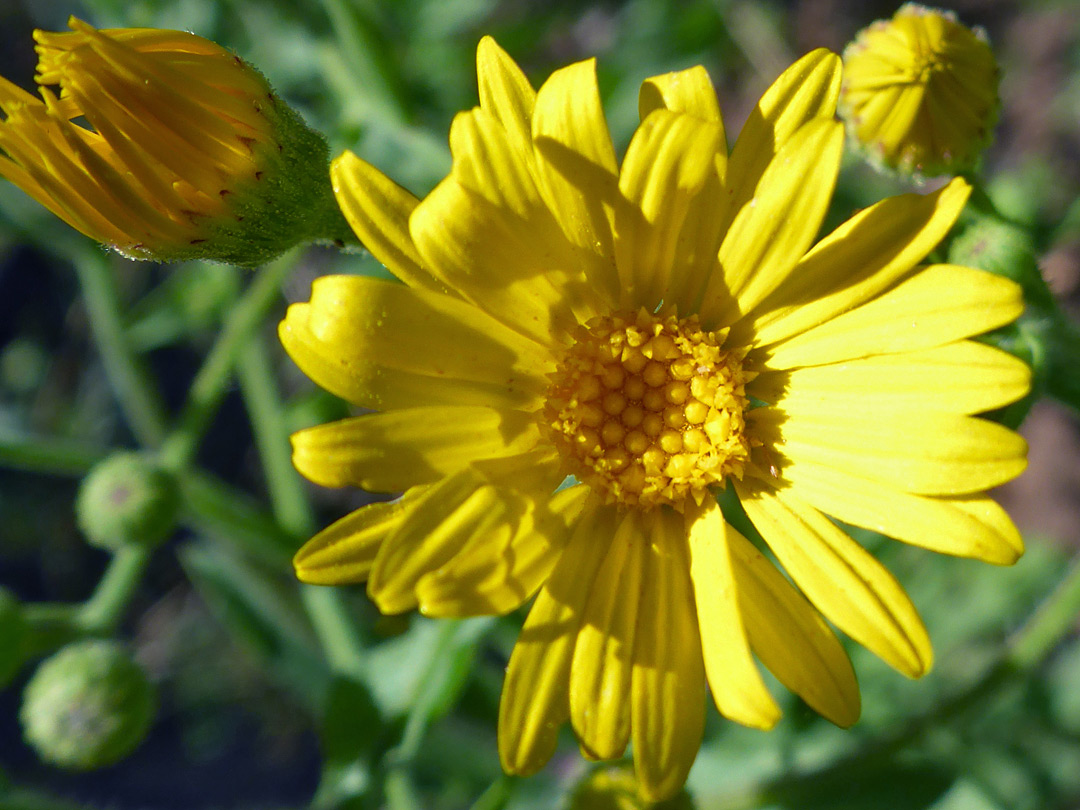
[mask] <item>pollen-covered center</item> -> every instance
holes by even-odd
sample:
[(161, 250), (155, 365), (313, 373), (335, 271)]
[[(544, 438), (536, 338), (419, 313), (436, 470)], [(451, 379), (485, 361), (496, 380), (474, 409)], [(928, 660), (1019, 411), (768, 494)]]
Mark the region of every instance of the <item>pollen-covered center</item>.
[(721, 484), (727, 475), (740, 476), (750, 453), (744, 417), (748, 402), (743, 389), (750, 376), (741, 368), (742, 352), (721, 349), (727, 331), (703, 332), (696, 318), (658, 317), (641, 310), (637, 315), (627, 313), (594, 318), (575, 332), (574, 341), (554, 373), (543, 413), (543, 422), (563, 456), (568, 472), (607, 496), (608, 501), (647, 508), (665, 503), (678, 506), (688, 495), (700, 501), (710, 486)]

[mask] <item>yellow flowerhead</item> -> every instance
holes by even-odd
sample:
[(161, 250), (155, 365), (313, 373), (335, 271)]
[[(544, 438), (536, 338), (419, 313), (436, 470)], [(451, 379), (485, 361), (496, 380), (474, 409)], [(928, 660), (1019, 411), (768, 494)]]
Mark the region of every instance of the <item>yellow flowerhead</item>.
[(971, 168), (989, 142), (999, 113), (997, 63), (982, 31), (963, 27), (953, 14), (909, 3), (901, 7), (891, 20), (878, 21), (859, 33), (843, 54), (844, 74), (838, 108), (851, 136), (877, 161), (887, 167), (926, 176), (955, 173)]
[[(294, 436), (294, 463), (317, 484), (404, 493), (399, 500), (363, 507), (317, 535), (295, 557), (298, 577), (312, 583), (366, 582), (382, 611), (457, 616), (511, 611), (538, 592), (507, 669), (499, 722), (502, 764), (510, 773), (532, 774), (553, 754), (558, 727), (568, 719), (589, 758), (616, 759), (632, 740), (638, 783), (650, 801), (677, 793), (702, 740), (706, 682), (722, 715), (752, 727), (771, 728), (781, 715), (754, 657), (817, 711), (843, 727), (856, 722), (861, 704), (852, 666), (826, 619), (911, 677), (932, 664), (927, 632), (897, 580), (827, 516), (935, 550), (1008, 565), (1023, 551), (1016, 528), (984, 491), (1018, 475), (1025, 465), (1025, 444), (1015, 433), (974, 415), (1020, 398), (1030, 385), (1026, 365), (969, 337), (1016, 319), (1023, 305), (1017, 284), (981, 271), (950, 265), (916, 266), (952, 226), (970, 191), (961, 179), (932, 194), (890, 198), (862, 211), (815, 245), (841, 162), (843, 132), (833, 117), (840, 83), (840, 59), (821, 49), (799, 60), (764, 95), (729, 155), (715, 93), (703, 67), (649, 78), (640, 89), (640, 124), (619, 166), (605, 123), (592, 60), (556, 71), (537, 91), (490, 38), (478, 50), (480, 106), (456, 117), (450, 132), (453, 172), (422, 202), (349, 152), (331, 167), (338, 199), (361, 240), (404, 284), (354, 275), (317, 279), (310, 302), (291, 305), (279, 330), (284, 347), (313, 381), (373, 413), (301, 431)], [(724, 518), (715, 495), (732, 486), (746, 513), (796, 585)]]
[(74, 228), (132, 258), (172, 261), (198, 257), (251, 265), (266, 260), (310, 235), (314, 220), (325, 219), (333, 204), (327, 175), (328, 149), (323, 138), (309, 129), (272, 92), (261, 74), (215, 43), (186, 32), (145, 29), (97, 30), (73, 17), (70, 33), (35, 32), (41, 100), (0, 77), (0, 107), (6, 119), (0, 123), (0, 173)]

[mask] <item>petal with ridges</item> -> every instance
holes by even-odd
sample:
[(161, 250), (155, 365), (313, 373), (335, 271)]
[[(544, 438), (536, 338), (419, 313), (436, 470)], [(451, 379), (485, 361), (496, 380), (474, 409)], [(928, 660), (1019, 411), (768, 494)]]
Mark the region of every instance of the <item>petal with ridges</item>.
[(764, 664), (788, 689), (797, 694), (817, 712), (837, 725), (845, 728), (853, 725), (860, 715), (861, 703), (856, 677), (844, 648), (817, 612), (763, 554), (734, 529), (729, 529), (729, 547), (739, 594), (739, 601), (752, 647)]
[(630, 695), (635, 631), (641, 597), (645, 546), (649, 541), (643, 534), (637, 512), (628, 512), (622, 519), (609, 545), (586, 602), (574, 651), (570, 674), (569, 695), (572, 723), (585, 755), (594, 760), (613, 759), (622, 755), (630, 736)]
[(613, 241), (610, 225), (610, 212), (618, 196), (618, 166), (601, 104), (595, 70), (595, 60), (586, 60), (556, 71), (539, 89), (534, 109), (532, 134), (537, 156), (537, 171), (540, 190), (570, 242), (584, 249), (581, 257), (588, 262), (583, 269), (595, 287), (611, 301), (617, 300), (618, 283), (613, 262)]
[(508, 407), (533, 405), (548, 386), (549, 351), (509, 329), (470, 304), (451, 297), (369, 277), (323, 276), (313, 281), (311, 302), (291, 305), (279, 328), (279, 337), (290, 356), (315, 383), (353, 403), (380, 410), (423, 404), (485, 404)]
[(515, 533), (529, 508), (530, 494), (493, 485), (475, 469), (466, 468), (426, 488), (416, 498), (401, 524), (388, 538), (377, 554), (368, 582), (368, 594), (384, 614), (397, 613), (417, 607), (416, 585), (423, 577), (449, 561), (477, 537), (487, 537), (491, 543), (506, 543), (506, 537)]
[(446, 288), (424, 269), (408, 230), (409, 217), (420, 200), (350, 151), (346, 151), (331, 162), (331, 178), (334, 192), (344, 216), (362, 243), (388, 270), (411, 286), (444, 292)]
[(670, 291), (671, 285), (683, 282), (688, 278), (687, 265), (711, 248), (713, 244), (686, 244), (697, 236), (695, 231), (684, 227), (691, 208), (700, 204), (699, 193), (715, 171), (715, 157), (723, 151), (721, 126), (689, 115), (658, 110), (642, 123), (633, 137), (624, 160), (619, 182), (622, 199), (614, 211), (615, 256), (620, 278), (621, 308), (632, 310), (644, 307), (651, 312), (663, 301), (680, 297), (680, 291)]
[(735, 483), (740, 500), (748, 516), (794, 581), (823, 615), (841, 630), (908, 677), (919, 677), (928, 671), (932, 662), (932, 649), (926, 630), (909, 598), (894, 577), (867, 551), (819, 512), (785, 491), (775, 491), (766, 485), (748, 480)]
[(364, 581), (368, 576), (376, 555), (385, 540), (400, 524), (412, 500), (398, 499), (390, 502), (374, 503), (356, 510), (327, 527), (310, 539), (296, 554), (293, 561), (296, 575), (299, 580), (310, 584), (337, 585)]
[(687, 515), (691, 575), (701, 636), (705, 670), (714, 700), (721, 714), (741, 724), (760, 729), (770, 729), (779, 721), (782, 712), (768, 691), (752, 656), (745, 628), (729, 544), (734, 529), (727, 524), (715, 500), (707, 498), (700, 508), (688, 508)]
[(928, 411), (919, 413), (816, 412), (800, 405), (800, 410), (787, 414), (775, 408), (755, 408), (747, 416), (748, 431), (770, 449), (797, 464), (805, 461), (842, 470), (916, 494), (933, 495), (960, 495), (987, 490), (1019, 476), (1026, 465), (1026, 443), (1019, 435), (998, 424), (974, 417)]
[(974, 414), (1002, 407), (1025, 396), (1030, 388), (1031, 373), (1029, 367), (1014, 356), (985, 344), (967, 340), (925, 350), (869, 357), (842, 363), (808, 367), (782, 372), (766, 371), (752, 381), (746, 391), (755, 398), (796, 411), (802, 410), (800, 404), (846, 414), (856, 402), (858, 411), (877, 413), (930, 410), (963, 414)]
[(701, 641), (696, 616), (683, 516), (662, 507), (654, 511), (651, 540), (646, 549), (641, 601), (635, 638), (631, 699), (632, 727), (635, 772), (642, 797), (649, 801), (662, 801), (676, 794), (684, 783), (699, 749), (704, 732), (705, 675), (703, 667)]
[(523, 499), (522, 518), (513, 534), (495, 535), (477, 535), (451, 560), (425, 575), (418, 582), (416, 588), (419, 609), (425, 615), (435, 617), (452, 617), (503, 614), (513, 610), (534, 595), (550, 574), (569, 538), (569, 528), (577, 518), (589, 490), (583, 484), (556, 493), (546, 505), (544, 494)]
[(507, 668), (499, 709), (498, 738), (501, 763), (507, 773), (524, 776), (532, 775), (546, 763), (555, 749), (558, 728), (569, 716), (568, 688), (572, 656), (586, 599), (603, 558), (607, 543), (614, 534), (617, 520), (616, 510), (587, 501), (571, 538), (546, 586), (541, 589), (517, 640)]
[(824, 49), (817, 49), (807, 54), (786, 70), (763, 95), (742, 129), (729, 157), (726, 182), (731, 196), (724, 220), (729, 223), (741, 208), (754, 196), (759, 182), (768, 165), (792, 135), (814, 117), (833, 117), (839, 93), (841, 68), (839, 56)]
[(785, 468), (783, 477), (792, 494), (843, 522), (875, 531), (895, 539), (940, 553), (977, 559), (997, 565), (1011, 565), (1021, 556), (1024, 547), (1020, 534), (1003, 509), (988, 496), (976, 495), (941, 498), (913, 495), (869, 479), (813, 463), (801, 462)]
[(531, 414), (510, 410), (499, 410), (478, 406), (431, 406), (397, 410), (349, 418), (299, 431), (292, 436), (293, 464), (299, 472), (313, 482), (326, 487), (355, 486), (378, 492), (397, 492), (418, 484), (430, 483), (460, 470), (474, 460), (518, 455), (535, 447), (540, 438), (535, 419)]
[(481, 107), (495, 117), (507, 132), (517, 148), (524, 152), (531, 151), (531, 117), (536, 94), (530, 83), (517, 65), (492, 37), (486, 36), (480, 40), (477, 51), (477, 72)]
[(726, 142), (723, 137), (722, 120), (716, 94), (707, 70), (699, 65), (688, 69), (671, 72), (646, 79), (642, 84), (639, 93), (639, 120), (644, 121), (654, 110), (663, 109), (687, 114), (721, 125), (721, 138), (726, 156)]
[(970, 193), (970, 186), (960, 177), (936, 192), (928, 195), (906, 194), (886, 199), (856, 214), (819, 242), (798, 264), (786, 280), (752, 312), (733, 327), (732, 339), (744, 344), (752, 336), (756, 345), (769, 345), (803, 332), (868, 301), (909, 271), (935, 247), (952, 227), (963, 208)]
[[(843, 148), (843, 126), (830, 118), (817, 118), (807, 123), (791, 136), (765, 170), (753, 198), (735, 217), (721, 244), (718, 255), (721, 271), (711, 279), (700, 312), (703, 324), (727, 325), (758, 305), (765, 296), (783, 282), (816, 238), (832, 196)], [(735, 298), (736, 311), (723, 308)], [(712, 289), (721, 284), (725, 293), (718, 295)]]
[(1017, 284), (1003, 277), (970, 268), (948, 265), (931, 265), (905, 279), (883, 295), (778, 344), (770, 350), (767, 368), (780, 369), (840, 362), (861, 357), (931, 348), (985, 332), (1015, 320), (1023, 310), (1022, 292)]

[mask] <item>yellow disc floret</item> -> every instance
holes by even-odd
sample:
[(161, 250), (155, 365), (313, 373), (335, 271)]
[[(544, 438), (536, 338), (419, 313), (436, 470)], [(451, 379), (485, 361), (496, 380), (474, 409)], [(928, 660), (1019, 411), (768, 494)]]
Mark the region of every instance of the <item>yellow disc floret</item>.
[(543, 413), (543, 425), (563, 455), (568, 472), (606, 496), (609, 502), (648, 508), (664, 503), (679, 507), (688, 495), (700, 503), (710, 486), (722, 484), (727, 475), (740, 475), (751, 450), (743, 416), (749, 404), (743, 389), (750, 376), (740, 365), (744, 352), (721, 349), (727, 331), (703, 332), (697, 318), (658, 317), (642, 310), (635, 315), (628, 313), (597, 317), (577, 329), (573, 341), (554, 373)]

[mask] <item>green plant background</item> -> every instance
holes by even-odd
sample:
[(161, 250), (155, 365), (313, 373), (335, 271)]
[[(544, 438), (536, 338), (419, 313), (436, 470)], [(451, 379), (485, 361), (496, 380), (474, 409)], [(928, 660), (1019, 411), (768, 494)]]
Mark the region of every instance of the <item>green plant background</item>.
[[(419, 810), (561, 807), (589, 770), (568, 733), (549, 767), (529, 781), (503, 777), (498, 766), (494, 726), (503, 673), (523, 615), (455, 621), (379, 616), (359, 588), (300, 587), (291, 577), (290, 556), (309, 533), (364, 502), (365, 494), (317, 490), (301, 481), (288, 462), (288, 432), (346, 414), (345, 404), (311, 387), (278, 347), (273, 329), (288, 301), (306, 299), (311, 278), (330, 272), (385, 274), (371, 257), (322, 249), (298, 250), (252, 273), (202, 262), (166, 267), (125, 261), (72, 232), (5, 182), (0, 185), (0, 583), (14, 595), (27, 630), (20, 640), (0, 616), (0, 675), (13, 678), (0, 698), (0, 808), (376, 808)], [(864, 718), (850, 731), (837, 730), (782, 691), (786, 718), (771, 734), (742, 729), (710, 712), (705, 741), (687, 788), (700, 810), (751, 808), (943, 810), (1066, 810), (1080, 805), (1080, 644), (1077, 640), (1077, 458), (1072, 456), (1080, 391), (1080, 341), (1067, 315), (1080, 299), (1080, 17), (1071, 3), (964, 1), (955, 7), (965, 22), (985, 25), (1002, 61), (1004, 109), (999, 139), (982, 168), (990, 199), (980, 214), (1006, 218), (1023, 235), (1059, 297), (1054, 300), (1031, 262), (1004, 269), (1025, 281), (1031, 307), (1021, 324), (996, 339), (1035, 364), (1039, 395), (1057, 400), (1061, 434), (1031, 460), (1034, 485), (1004, 493), (1008, 504), (1027, 515), (1028, 554), (1010, 570), (942, 557), (867, 534), (858, 535), (907, 586), (931, 633), (939, 663), (928, 677), (911, 683), (860, 649), (851, 649), (864, 697)], [(492, 33), (538, 85), (554, 67), (594, 54), (616, 146), (624, 149), (636, 120), (637, 86), (646, 76), (699, 63), (711, 72), (732, 134), (772, 78), (801, 53), (823, 44), (838, 51), (857, 30), (896, 6), (845, 1), (655, 0), (608, 2), (457, 0), (87, 0), (7, 2), (0, 10), (3, 75), (28, 88), (33, 72), (32, 27), (61, 30), (72, 12), (100, 27), (185, 28), (229, 46), (254, 65), (330, 140), (334, 154), (349, 147), (420, 195), (449, 169), (446, 133), (454, 113), (476, 104), (474, 48), (481, 35)], [(161, 690), (158, 717), (146, 743), (124, 762), (96, 773), (69, 774), (39, 763), (19, 737), (19, 694), (37, 659), (66, 642), (88, 634), (126, 638)], [(107, 556), (80, 538), (72, 507), (78, 481), (91, 465), (117, 448), (157, 448), (179, 474), (183, 501), (181, 528), (163, 549)], [(912, 184), (877, 174), (851, 157), (842, 174), (830, 222)]]

